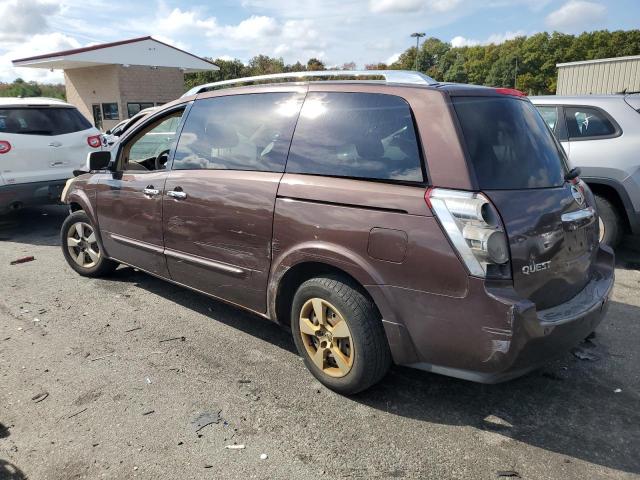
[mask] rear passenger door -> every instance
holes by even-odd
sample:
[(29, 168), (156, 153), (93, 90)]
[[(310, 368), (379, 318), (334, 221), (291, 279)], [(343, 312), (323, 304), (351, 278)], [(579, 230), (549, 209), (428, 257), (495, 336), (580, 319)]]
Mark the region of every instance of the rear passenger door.
[(292, 135), (304, 97), (304, 89), (286, 90), (278, 88), (268, 92), (236, 95), (213, 94), (194, 103), (188, 115), (178, 141), (171, 172), (166, 180), (163, 213), (165, 254), (171, 278), (175, 281), (258, 312), (266, 312), (266, 288), (270, 265), (274, 204), (279, 183), (282, 176)]

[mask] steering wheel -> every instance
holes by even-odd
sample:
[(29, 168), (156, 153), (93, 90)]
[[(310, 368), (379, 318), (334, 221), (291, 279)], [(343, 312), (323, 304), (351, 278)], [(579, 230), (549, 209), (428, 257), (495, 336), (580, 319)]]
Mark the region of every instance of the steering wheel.
[(161, 160), (163, 156), (167, 156), (170, 151), (170, 149), (165, 149), (158, 153), (154, 160), (154, 164), (155, 170), (159, 170), (164, 169), (165, 166), (168, 159), (167, 157), (163, 163), (162, 160)]

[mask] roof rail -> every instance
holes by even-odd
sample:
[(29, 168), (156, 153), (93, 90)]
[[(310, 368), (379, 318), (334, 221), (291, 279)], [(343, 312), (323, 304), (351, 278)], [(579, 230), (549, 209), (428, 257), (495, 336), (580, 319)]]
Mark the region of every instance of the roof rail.
[(310, 71), (292, 72), (253, 76), (215, 82), (201, 85), (194, 87), (185, 93), (183, 97), (197, 94), (208, 90), (247, 83), (253, 83), (274, 80), (300, 79), (298, 81), (304, 81), (308, 78), (319, 77), (383, 77), (386, 83), (402, 84), (410, 84), (433, 85), (439, 83), (430, 77), (417, 71), (391, 70), (326, 70), (322, 71)]

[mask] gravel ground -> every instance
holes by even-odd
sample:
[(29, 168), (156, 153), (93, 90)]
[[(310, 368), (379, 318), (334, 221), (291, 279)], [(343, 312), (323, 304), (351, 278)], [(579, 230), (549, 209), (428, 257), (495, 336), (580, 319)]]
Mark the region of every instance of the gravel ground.
[[(345, 398), (322, 387), (305, 369), (288, 334), (271, 323), (208, 298), (122, 266), (110, 279), (83, 279), (67, 267), (59, 250), (58, 230), (67, 212), (62, 206), (26, 210), (0, 220), (0, 479), (162, 478), (267, 479), (364, 478), (447, 479), (451, 478), (494, 479), (506, 474), (528, 479), (638, 478), (640, 473), (640, 255), (629, 248), (621, 250), (612, 305), (594, 340), (579, 347), (590, 360), (581, 360), (568, 353), (542, 370), (503, 385), (481, 385), (403, 368), (394, 368), (381, 384), (355, 397)], [(196, 432), (194, 425), (202, 413), (217, 421)], [(10, 266), (9, 261), (28, 255), (36, 256), (33, 262)], [(244, 449), (224, 448), (236, 444)]]

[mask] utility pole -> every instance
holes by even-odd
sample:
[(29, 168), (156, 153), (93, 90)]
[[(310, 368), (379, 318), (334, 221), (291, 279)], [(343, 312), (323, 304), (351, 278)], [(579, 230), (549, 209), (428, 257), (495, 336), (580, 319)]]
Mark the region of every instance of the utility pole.
[(415, 64), (414, 68), (417, 72), (418, 68), (418, 60), (419, 46), (419, 42), (420, 38), (424, 37), (425, 33), (414, 32), (409, 36), (417, 38), (416, 39), (416, 47)]
[(515, 61), (515, 66), (514, 83), (514, 89), (517, 89), (517, 84), (518, 66), (518, 60), (516, 56)]

